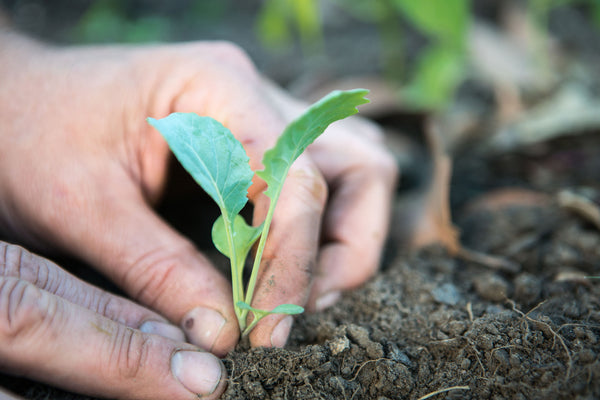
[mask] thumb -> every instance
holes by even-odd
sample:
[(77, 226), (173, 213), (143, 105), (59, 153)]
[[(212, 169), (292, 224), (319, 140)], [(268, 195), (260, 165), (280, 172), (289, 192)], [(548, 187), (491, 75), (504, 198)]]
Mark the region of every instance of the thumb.
[(71, 221), (86, 221), (87, 225), (93, 223), (97, 230), (83, 229), (78, 225), (72, 224), (67, 237), (69, 248), (91, 264), (96, 266), (130, 295), (141, 303), (158, 312), (182, 328), (190, 342), (218, 355), (224, 355), (234, 347), (239, 337), (239, 328), (231, 302), (230, 284), (192, 244), (164, 222), (146, 203), (134, 186), (129, 193), (122, 189), (117, 201), (108, 195), (101, 196), (95, 208), (96, 213), (88, 213)]

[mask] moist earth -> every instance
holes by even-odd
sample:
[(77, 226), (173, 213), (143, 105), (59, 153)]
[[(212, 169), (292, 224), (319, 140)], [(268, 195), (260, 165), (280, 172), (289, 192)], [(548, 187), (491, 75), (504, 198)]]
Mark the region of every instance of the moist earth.
[(287, 349), (257, 349), (233, 352), (226, 359), (231, 378), (225, 399), (419, 399), (438, 391), (445, 391), (434, 398), (464, 399), (591, 399), (600, 397), (600, 351), (599, 285), (574, 273), (598, 274), (600, 235), (584, 223), (552, 206), (544, 208), (511, 208), (471, 223), (490, 233), (490, 238), (478, 236), (480, 240), (502, 248), (514, 248), (516, 242), (524, 237), (534, 237), (535, 243), (511, 255), (523, 267), (519, 273), (511, 274), (494, 271), (482, 266), (450, 257), (442, 248), (430, 247), (414, 254), (399, 256), (364, 287), (345, 296), (339, 304), (326, 312), (299, 317)]

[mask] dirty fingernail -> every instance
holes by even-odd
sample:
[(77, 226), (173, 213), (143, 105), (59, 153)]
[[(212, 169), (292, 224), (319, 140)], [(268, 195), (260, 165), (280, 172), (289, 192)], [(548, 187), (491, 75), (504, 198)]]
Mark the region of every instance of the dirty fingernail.
[(171, 357), (171, 370), (173, 374), (184, 387), (191, 392), (198, 395), (208, 395), (214, 392), (220, 382), (223, 368), (220, 361), (216, 357), (209, 353), (194, 351), (178, 351)]
[(291, 328), (293, 322), (293, 318), (291, 316), (287, 316), (281, 320), (275, 327), (272, 332), (271, 337), (271, 345), (274, 347), (284, 347), (287, 341)]
[(176, 341), (183, 342), (185, 341), (185, 335), (181, 329), (173, 325), (164, 322), (154, 321), (146, 321), (138, 328), (141, 332), (159, 335)]
[(321, 311), (334, 305), (338, 301), (341, 296), (341, 291), (332, 291), (326, 293), (322, 295), (317, 299), (315, 303), (315, 307), (317, 311)]
[(220, 332), (226, 321), (224, 317), (219, 312), (215, 310), (202, 307), (197, 307), (187, 313), (182, 322), (183, 328), (190, 342), (199, 346), (208, 351), (211, 351), (219, 336)]

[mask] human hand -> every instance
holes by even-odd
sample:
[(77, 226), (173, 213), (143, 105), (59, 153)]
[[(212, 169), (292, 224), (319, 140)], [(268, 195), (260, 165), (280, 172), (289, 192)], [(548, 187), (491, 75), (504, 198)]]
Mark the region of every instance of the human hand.
[(225, 388), (225, 371), (220, 361), (213, 355), (184, 342), (184, 333), (159, 315), (126, 299), (105, 292), (77, 279), (46, 259), (36, 256), (17, 246), (0, 241), (0, 367), (10, 373), (24, 376), (78, 392), (112, 398), (148, 399), (153, 398), (174, 399), (217, 398)]
[[(133, 298), (181, 326), (190, 341), (219, 355), (232, 349), (239, 336), (228, 283), (190, 243), (154, 214), (150, 206), (159, 196), (165, 182), (169, 150), (160, 135), (144, 123), (146, 115), (159, 118), (175, 111), (192, 111), (218, 119), (232, 130), (248, 152), (253, 170), (261, 168), (262, 153), (273, 145), (296, 106), (267, 88), (245, 55), (233, 46), (222, 42), (162, 46), (53, 49), (21, 46), (16, 55), (0, 67), (4, 90), (0, 95), (0, 117), (8, 123), (0, 134), (0, 221), (10, 235), (32, 245), (57, 247), (79, 256), (111, 278)], [(372, 140), (378, 133), (371, 127), (357, 129), (352, 122), (331, 129), (295, 163), (281, 195), (253, 305), (265, 309), (286, 301), (317, 308), (331, 303), (337, 291), (357, 286), (375, 271), (384, 236), (396, 167), (378, 139)], [(253, 345), (284, 345), (291, 323), (290, 318), (277, 315), (265, 318), (250, 335)], [(260, 220), (269, 201), (260, 192), (261, 182), (257, 179), (249, 194), (255, 205), (255, 218)]]

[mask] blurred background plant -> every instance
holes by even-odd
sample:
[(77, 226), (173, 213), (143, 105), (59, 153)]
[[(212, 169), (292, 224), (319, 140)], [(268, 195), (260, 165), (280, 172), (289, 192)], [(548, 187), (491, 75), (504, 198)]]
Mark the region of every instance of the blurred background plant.
[[(468, 61), (468, 39), (474, 12), (471, 0), (433, 0), (423, 1), (401, 0), (375, 0), (371, 1), (351, 0), (332, 0), (337, 6), (358, 20), (376, 26), (379, 33), (383, 73), (387, 79), (400, 86), (399, 96), (406, 106), (422, 109), (439, 109), (448, 105), (460, 83), (464, 80)], [(274, 51), (290, 46), (296, 34), (306, 54), (310, 55), (325, 49), (320, 11), (326, 0), (266, 0), (258, 15), (258, 33), (262, 43)], [(600, 29), (600, 0), (531, 0), (521, 2), (538, 41), (534, 46), (540, 71), (549, 66), (550, 37), (549, 30), (551, 12), (568, 5), (580, 5), (589, 10), (595, 24)], [(420, 47), (414, 63), (407, 62), (411, 48), (405, 38), (416, 35), (423, 35), (425, 44)], [(291, 29), (294, 24), (297, 29)]]
[(303, 52), (309, 55), (324, 52), (323, 41), (323, 33), (321, 17), (319, 7), (320, 0), (265, 0), (256, 18), (256, 31), (261, 42), (265, 46), (276, 51), (284, 50), (290, 46), (296, 35), (299, 39)]
[[(287, 84), (307, 70), (307, 66), (321, 72), (326, 69), (346, 69), (342, 73), (357, 74), (366, 72), (379, 74), (390, 84), (403, 107), (424, 110), (440, 110), (450, 105), (457, 91), (470, 73), (471, 55), (469, 49), (473, 26), (482, 9), (498, 9), (509, 4), (517, 4), (536, 33), (538, 42), (534, 55), (541, 72), (551, 64), (550, 30), (551, 16), (566, 6), (577, 6), (596, 27), (600, 29), (600, 0), (516, 0), (508, 1), (468, 0), (369, 0), (224, 0), (216, 1), (194, 0), (176, 0), (168, 2), (135, 0), (59, 1), (52, 7), (41, 0), (1, 0), (3, 5), (32, 31), (45, 35), (53, 28), (58, 33), (53, 36), (61, 41), (84, 43), (168, 41), (202, 39), (222, 39), (236, 41), (249, 52), (259, 67), (266, 65), (269, 57), (275, 60), (265, 69), (282, 83)], [(43, 17), (51, 18), (58, 8), (67, 18), (53, 18), (62, 22), (43, 29)], [(64, 9), (80, 10), (68, 13)]]
[[(380, 35), (384, 72), (389, 79), (404, 83), (402, 97), (404, 101), (417, 107), (436, 108), (448, 102), (452, 94), (462, 78), (466, 52), (466, 37), (470, 19), (469, 0), (432, 0), (419, 2), (408, 0), (377, 0), (368, 2), (357, 0), (336, 0), (336, 4), (357, 19), (377, 26)], [(319, 13), (319, 0), (267, 0), (258, 15), (258, 33), (263, 43), (270, 48), (279, 49), (291, 46), (294, 32), (299, 38), (303, 49), (308, 53), (324, 51), (322, 23)], [(413, 72), (407, 73), (405, 66), (405, 23), (409, 23), (427, 37), (429, 43), (422, 51)], [(295, 32), (291, 31), (290, 26), (296, 26)]]

